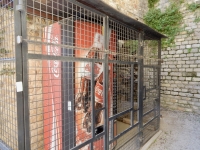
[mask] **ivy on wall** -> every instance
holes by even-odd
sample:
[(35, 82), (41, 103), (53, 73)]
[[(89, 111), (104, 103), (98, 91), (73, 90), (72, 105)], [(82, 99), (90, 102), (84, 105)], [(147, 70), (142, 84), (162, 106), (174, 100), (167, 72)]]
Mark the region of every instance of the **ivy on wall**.
[(198, 9), (200, 9), (200, 4), (198, 4), (194, 2), (188, 5), (188, 9), (194, 12), (195, 11)]
[(161, 9), (154, 8), (154, 7), (150, 9), (149, 10), (144, 17), (144, 19), (145, 23), (151, 27), (159, 32), (168, 36), (168, 38), (163, 40), (162, 41), (162, 46), (165, 47), (170, 47), (174, 45), (175, 36), (182, 30), (181, 25), (181, 24), (183, 17), (180, 11), (179, 12), (180, 8), (178, 4), (179, 3), (171, 3), (169, 7), (164, 11), (161, 11)]
[(5, 75), (9, 76), (15, 74), (15, 72), (13, 68), (9, 65), (4, 65), (2, 69), (0, 71), (0, 75)]
[(149, 8), (153, 8), (154, 6), (159, 0), (148, 0), (148, 6)]
[[(189, 10), (195, 13), (195, 17), (194, 21), (195, 23), (199, 23), (200, 21), (200, 4), (198, 3), (192, 2), (194, 3), (189, 4), (188, 6), (188, 10)], [(198, 10), (198, 11), (197, 12), (197, 10)]]

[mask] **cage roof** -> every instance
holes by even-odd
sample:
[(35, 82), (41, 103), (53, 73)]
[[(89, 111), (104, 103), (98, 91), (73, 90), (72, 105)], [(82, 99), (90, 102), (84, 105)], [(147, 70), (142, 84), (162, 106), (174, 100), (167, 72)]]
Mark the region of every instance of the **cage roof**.
[[(100, 12), (102, 14), (109, 16), (109, 17), (119, 21), (120, 22), (140, 32), (144, 32), (146, 36), (145, 35), (145, 40), (147, 40), (151, 39), (151, 40), (155, 39), (166, 38), (166, 36), (156, 31), (143, 23), (139, 22), (139, 21), (132, 18), (118, 11), (107, 4), (101, 0), (57, 0), (56, 1), (52, 0), (27, 0), (27, 11), (32, 13), (34, 8), (34, 13), (39, 15), (43, 13), (37, 10), (41, 9), (44, 11), (52, 13), (50, 14), (55, 14), (57, 15), (58, 10), (62, 10), (62, 6), (62, 5), (66, 5), (69, 7), (73, 8), (73, 5), (67, 5), (67, 4), (67, 1), (74, 3), (78, 3), (79, 5), (83, 5), (91, 10)], [(74, 13), (77, 15), (83, 15), (83, 12), (78, 13), (74, 12), (73, 13), (73, 9), (67, 9), (64, 13), (66, 18), (69, 17), (68, 14), (72, 14)], [(47, 5), (51, 5), (52, 6), (50, 7), (48, 6), (47, 8)], [(58, 1), (61, 5), (58, 5)], [(57, 17), (55, 19), (60, 20)], [(39, 4), (42, 3), (42, 5)], [(53, 5), (53, 8), (50, 8), (52, 7)], [(68, 12), (71, 11), (70, 13)]]
[(166, 36), (156, 31), (150, 27), (146, 25), (143, 23), (139, 22), (139, 21), (132, 18), (118, 11), (107, 4), (101, 0), (76, 0), (79, 2), (97, 10), (119, 21), (140, 31), (142, 31), (153, 38), (166, 38)]

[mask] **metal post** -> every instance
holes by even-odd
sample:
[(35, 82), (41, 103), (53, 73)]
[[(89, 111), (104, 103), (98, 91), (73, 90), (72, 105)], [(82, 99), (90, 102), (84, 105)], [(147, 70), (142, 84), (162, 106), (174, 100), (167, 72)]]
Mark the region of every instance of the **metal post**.
[[(108, 117), (109, 112), (108, 109), (109, 111), (108, 104), (108, 93), (109, 85), (108, 81), (109, 83), (108, 77), (109, 79), (108, 64), (108, 55), (106, 52), (104, 55), (104, 60), (105, 60), (103, 64), (103, 94), (104, 92), (103, 96), (104, 108), (105, 106), (104, 113), (104, 129), (105, 133), (104, 138), (104, 150), (108, 150), (109, 148), (109, 129), (108, 131), (109, 127)], [(109, 42), (109, 30), (108, 32), (109, 28), (109, 19), (107, 16), (103, 18), (103, 25), (104, 41), (104, 49), (107, 50), (108, 50), (109, 46), (108, 44)]]
[(160, 94), (161, 86), (160, 82), (161, 78), (161, 39), (159, 40), (158, 41), (158, 58), (160, 61), (158, 61), (159, 68), (158, 69), (158, 94), (157, 105), (158, 119), (158, 130), (160, 127)]
[(23, 87), (23, 72), (22, 65), (23, 67), (22, 46), (21, 41), (17, 40), (22, 36), (22, 27), (21, 16), (21, 12), (15, 8), (19, 5), (19, 1), (17, 0), (15, 0), (14, 3), (14, 17), (15, 41), (15, 48), (16, 66), (16, 80), (17, 90), (16, 94), (17, 104), (17, 114), (18, 136), (18, 149), (21, 150), (25, 150), (25, 146), (24, 142), (25, 140), (24, 121), (24, 106)]
[(133, 109), (131, 112), (131, 126), (135, 125), (134, 124), (134, 64), (131, 64), (131, 106)]
[(138, 91), (139, 89), (138, 94), (139, 110), (139, 129), (140, 135), (139, 133), (140, 137), (139, 137), (140, 139), (140, 145), (142, 145), (143, 141), (143, 132), (142, 134), (143, 130), (143, 89), (144, 91), (143, 84), (144, 76), (143, 59), (143, 54), (144, 38), (144, 33), (140, 33), (139, 36), (139, 40), (138, 53), (140, 57), (138, 60)]
[[(22, 42), (22, 47), (23, 67), (23, 85), (24, 93), (23, 91), (24, 101), (24, 119), (25, 141), (25, 149), (27, 150), (31, 149), (30, 138), (30, 129), (29, 112), (29, 102), (28, 79), (28, 60), (27, 56), (28, 52), (28, 46), (27, 42), (23, 41)], [(27, 39), (27, 13), (25, 8), (26, 4), (26, 1), (22, 2), (24, 1), (20, 0), (20, 5), (23, 5), (24, 10), (22, 11), (21, 12), (22, 31), (22, 39)]]
[[(91, 113), (92, 113), (91, 117), (93, 118), (91, 118), (92, 122), (91, 125), (92, 137), (94, 140), (95, 136), (95, 116), (96, 112), (95, 111), (95, 95), (94, 93), (95, 89), (94, 91), (95, 86), (94, 79), (94, 62), (92, 62), (91, 65), (91, 105), (92, 109)], [(91, 142), (90, 147), (91, 150), (93, 149), (93, 142)]]

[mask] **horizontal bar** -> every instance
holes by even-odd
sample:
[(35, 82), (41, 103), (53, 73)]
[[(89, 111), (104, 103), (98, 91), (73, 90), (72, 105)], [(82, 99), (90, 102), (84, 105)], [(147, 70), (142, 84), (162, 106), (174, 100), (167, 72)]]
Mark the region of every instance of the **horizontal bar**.
[(11, 58), (0, 58), (0, 62), (4, 62), (9, 61), (7, 62), (14, 61), (15, 61), (15, 57)]
[(78, 150), (83, 147), (86, 146), (86, 145), (91, 143), (92, 141), (93, 143), (93, 139), (89, 139), (91, 140), (88, 140), (82, 143), (77, 146), (76, 146), (73, 148), (69, 150)]
[(157, 116), (155, 117), (148, 122), (144, 125), (143, 124), (143, 128), (144, 128), (153, 121), (160, 116)]
[(127, 110), (117, 114), (109, 118), (109, 121), (111, 121), (122, 115), (134, 110), (135, 109), (131, 108)]
[(66, 56), (55, 56), (51, 55), (35, 54), (28, 54), (28, 59), (32, 59), (45, 60), (53, 60), (68, 61), (73, 61), (71, 62), (79, 61), (92, 62), (96, 63), (94, 62), (103, 62), (106, 60), (100, 59), (96, 59), (96, 58), (94, 59), (90, 58), (92, 59), (88, 58), (81, 58)]
[(78, 150), (83, 147), (86, 146), (86, 145), (91, 143), (95, 141), (95, 139), (97, 139), (103, 136), (104, 134), (105, 136), (105, 132), (103, 132), (101, 133), (97, 135), (96, 135), (94, 139), (93, 138), (88, 140), (87, 141), (80, 144), (80, 145), (73, 147), (75, 148), (69, 149), (72, 150)]
[(9, 148), (4, 144), (0, 141), (0, 150), (12, 150)]
[(122, 64), (131, 64), (129, 65), (135, 64), (139, 64), (136, 62), (125, 61), (115, 60), (108, 60), (109, 63), (113, 63)]
[(96, 139), (97, 139), (103, 136), (104, 134), (105, 136), (105, 132), (106, 131), (102, 132), (101, 133), (96, 135), (95, 138)]
[(105, 107), (101, 107), (103, 108), (97, 109), (96, 108), (95, 112), (98, 112), (105, 109)]
[[(109, 144), (113, 143), (113, 142), (128, 132), (140, 124), (138, 123), (134, 125), (124, 131), (116, 136), (110, 141), (109, 140)], [(138, 133), (137, 132), (137, 134), (138, 134)]]
[(104, 50), (95, 49), (89, 48), (84, 48), (70, 45), (62, 44), (57, 44), (49, 42), (34, 41), (34, 40), (23, 39), (23, 41), (24, 41), (28, 43), (36, 44), (41, 45), (56, 46), (64, 48), (68, 48), (78, 50), (94, 51), (96, 51), (104, 53), (108, 53), (108, 51)]
[(137, 134), (132, 137), (124, 143), (122, 143), (124, 144), (117, 148), (120, 149), (124, 146), (132, 139), (139, 135), (139, 131)]
[(144, 114), (143, 113), (143, 117), (144, 117), (154, 111), (155, 109), (153, 107), (153, 109), (149, 111)]

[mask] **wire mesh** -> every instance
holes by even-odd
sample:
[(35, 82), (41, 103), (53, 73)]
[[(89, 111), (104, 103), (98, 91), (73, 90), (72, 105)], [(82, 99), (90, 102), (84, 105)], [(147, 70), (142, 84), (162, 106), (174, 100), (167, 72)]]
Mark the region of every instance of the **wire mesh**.
[[(37, 60), (29, 59), (28, 69), (29, 71), (29, 86), (30, 120), (30, 129), (31, 149), (48, 149), (54, 147), (60, 149), (71, 149), (80, 145), (80, 149), (87, 149), (92, 145), (97, 149), (103, 149), (103, 138), (101, 137), (96, 138), (95, 136), (103, 132), (104, 116), (102, 92), (103, 85), (102, 62), (97, 61), (103, 59), (104, 52), (103, 45), (103, 17), (87, 9), (74, 4), (68, 1), (63, 1), (55, 0), (53, 1), (27, 1), (27, 39), (25, 39), (28, 43), (28, 54), (35, 54), (44, 56), (56, 56), (57, 58), (48, 59), (51, 57), (41, 60)], [(93, 59), (97, 62), (92, 63)], [(88, 142), (91, 144), (83, 144)]]
[[(26, 24), (27, 28), (22, 31), (27, 33), (27, 38), (22, 40), (28, 44), (28, 52), (27, 71), (28, 83), (24, 83), (28, 88), (28, 107), (28, 111), (24, 115), (29, 117), (29, 122), (24, 122), (24, 125), (29, 129), (30, 137), (25, 137), (30, 140), (30, 146), (32, 150), (55, 149), (90, 149), (101, 150), (106, 148), (105, 142), (108, 141), (110, 149), (139, 149), (140, 144), (139, 129), (139, 112), (143, 109), (143, 125), (145, 128), (143, 134), (145, 143), (156, 131), (158, 126), (159, 119), (155, 119), (158, 115), (158, 80), (159, 70), (156, 65), (158, 65), (158, 42), (145, 36), (144, 49), (144, 56), (139, 56), (138, 48), (141, 43), (138, 42), (140, 32), (114, 19), (109, 19), (108, 26), (105, 22), (105, 15), (87, 7), (74, 2), (63, 0), (26, 0), (26, 19), (22, 19), (22, 24)], [(15, 74), (14, 29), (13, 2), (8, 0), (0, 1), (0, 18), (2, 21), (0, 24), (0, 79), (1, 92), (0, 109), (0, 143), (12, 149), (18, 149), (17, 112), (16, 111)], [(143, 108), (139, 108), (138, 92), (138, 86), (139, 66), (138, 59), (144, 59), (144, 82), (146, 97)], [(109, 97), (105, 97), (106, 92)]]
[(13, 1), (7, 0), (1, 0), (0, 3), (0, 21), (1, 19), (0, 26), (0, 88), (1, 86), (0, 95), (1, 99), (0, 100), (0, 148), (3, 146), (16, 150), (18, 147), (18, 141), (17, 120), (17, 107), (15, 89), (16, 76), (15, 63), (15, 57), (14, 24), (14, 20)]
[[(110, 146), (120, 148), (138, 133), (138, 95), (138, 58), (139, 32), (115, 20), (110, 19), (109, 24), (108, 33), (104, 33), (103, 16), (84, 7), (72, 3), (68, 1), (47, 1), (37, 0), (37, 1), (27, 1), (27, 32), (28, 52), (31, 59), (29, 61), (29, 71), (31, 71), (29, 75), (29, 81), (33, 80), (33, 83), (29, 82), (29, 93), (34, 94), (29, 96), (29, 102), (32, 103), (35, 96), (39, 96), (34, 103), (41, 107), (34, 107), (32, 112), (31, 107), (35, 105), (30, 105), (30, 120), (37, 120), (30, 123), (30, 127), (40, 124), (40, 131), (30, 128), (31, 136), (31, 145), (32, 149), (39, 149), (48, 148), (53, 146), (58, 147), (60, 146), (68, 149), (79, 146), (83, 148), (95, 147), (98, 149), (104, 148), (95, 146), (99, 143), (103, 143), (103, 138), (97, 142), (89, 142), (96, 140), (95, 136), (104, 132), (104, 115), (103, 90), (105, 80), (103, 77), (103, 65), (105, 62), (104, 57), (107, 53), (109, 62), (108, 69), (108, 114), (110, 118), (109, 127), (109, 136), (110, 140), (115, 139)], [(148, 63), (147, 58), (153, 59), (156, 63), (156, 48), (154, 42), (149, 40), (145, 42), (144, 59), (144, 63)], [(156, 73), (151, 70), (145, 70), (145, 85), (151, 87), (157, 86), (148, 81), (154, 82)], [(104, 46), (104, 36), (108, 36), (108, 51)], [(129, 138), (125, 136), (129, 130), (134, 130), (135, 134), (131, 134)], [(40, 119), (42, 120), (32, 119), (37, 111)], [(43, 59), (32, 63), (33, 59)], [(35, 91), (38, 88), (39, 94), (33, 92), (31, 89)], [(51, 119), (55, 118), (59, 123), (54, 125), (55, 120)], [(123, 129), (117, 128), (123, 123)], [(84, 143), (90, 143), (87, 147)], [(93, 65), (93, 73), (95, 74), (91, 75)], [(57, 104), (53, 103), (54, 98)], [(150, 75), (152, 78), (147, 79)], [(149, 55), (153, 50), (153, 54)], [(56, 110), (56, 106), (60, 111)], [(34, 134), (36, 132), (41, 134)]]
[(144, 38), (149, 39), (144, 42), (144, 82), (145, 90), (144, 88), (145, 95), (145, 99), (143, 102), (143, 124), (144, 128), (143, 133), (143, 143), (147, 142), (157, 131), (159, 127), (158, 126), (159, 119), (158, 112), (158, 107), (159, 95), (159, 86), (158, 82), (159, 82), (158, 74), (159, 70), (158, 63), (158, 42), (157, 40), (153, 40), (147, 37)]

